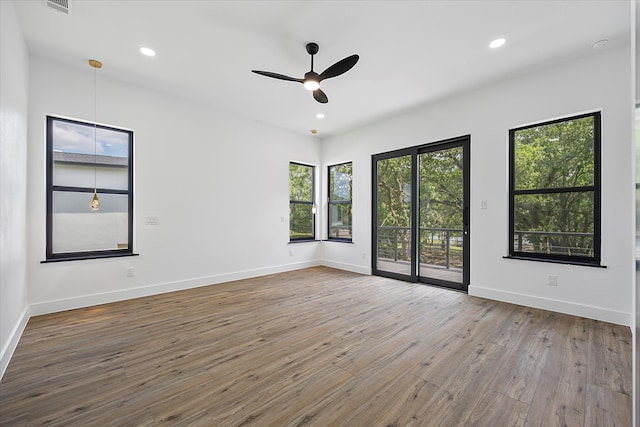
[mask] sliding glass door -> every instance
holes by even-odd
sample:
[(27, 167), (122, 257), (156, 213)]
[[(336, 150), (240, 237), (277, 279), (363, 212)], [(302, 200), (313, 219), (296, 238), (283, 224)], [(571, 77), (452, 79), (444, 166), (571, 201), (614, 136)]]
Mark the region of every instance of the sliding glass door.
[(373, 270), (374, 274), (411, 281), (419, 281), (466, 291), (469, 283), (468, 265), (469, 243), (469, 137), (467, 136), (373, 156), (374, 183), (373, 188)]

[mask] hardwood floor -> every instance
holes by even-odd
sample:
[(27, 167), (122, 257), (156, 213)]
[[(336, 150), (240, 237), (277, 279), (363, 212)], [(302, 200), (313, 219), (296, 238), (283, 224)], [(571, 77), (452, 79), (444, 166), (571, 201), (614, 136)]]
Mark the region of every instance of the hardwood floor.
[(149, 425), (267, 426), (631, 426), (631, 329), (591, 320), (487, 300), (437, 288), (319, 267), (31, 318), (0, 386), (0, 426), (66, 425), (91, 426)]

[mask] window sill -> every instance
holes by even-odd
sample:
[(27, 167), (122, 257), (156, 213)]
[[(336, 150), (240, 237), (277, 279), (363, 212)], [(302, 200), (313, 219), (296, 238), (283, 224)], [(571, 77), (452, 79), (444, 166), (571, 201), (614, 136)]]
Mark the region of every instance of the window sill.
[(130, 253), (121, 253), (99, 254), (92, 254), (63, 257), (52, 258), (41, 261), (42, 264), (47, 263), (63, 262), (67, 261), (88, 260), (94, 259), (113, 258), (124, 257), (137, 256), (140, 254), (134, 253)]
[(582, 266), (589, 267), (604, 268), (608, 267), (604, 265), (587, 262), (569, 260), (549, 259), (543, 258), (529, 257), (514, 255), (508, 255), (503, 257), (503, 259), (510, 259), (530, 261), (551, 263), (560, 264)]
[(353, 244), (353, 241), (349, 239), (330, 238), (330, 239), (321, 240), (324, 242), (333, 242), (342, 243)]
[(291, 244), (304, 243), (315, 242), (319, 242), (322, 240), (310, 239), (300, 239), (298, 240), (291, 240), (287, 243)]

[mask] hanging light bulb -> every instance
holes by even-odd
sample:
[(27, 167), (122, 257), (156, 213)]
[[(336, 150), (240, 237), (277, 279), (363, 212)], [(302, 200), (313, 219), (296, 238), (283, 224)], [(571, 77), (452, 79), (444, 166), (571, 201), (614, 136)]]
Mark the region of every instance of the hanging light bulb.
[(102, 63), (94, 59), (90, 59), (88, 64), (94, 68), (94, 193), (92, 199), (90, 203), (90, 208), (92, 211), (96, 211), (100, 209), (100, 202), (97, 195), (97, 127), (96, 120), (97, 112), (96, 114), (97, 106), (97, 69), (102, 67)]
[(93, 197), (90, 204), (90, 207), (92, 211), (96, 211), (100, 209), (100, 202), (98, 198), (96, 190), (94, 188), (94, 192)]

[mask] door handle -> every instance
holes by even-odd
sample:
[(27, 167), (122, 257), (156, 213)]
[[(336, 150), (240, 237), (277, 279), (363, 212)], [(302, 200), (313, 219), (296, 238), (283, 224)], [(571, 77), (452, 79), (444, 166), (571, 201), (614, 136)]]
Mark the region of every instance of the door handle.
[(463, 235), (466, 236), (468, 235), (469, 223), (469, 208), (470, 207), (466, 206), (463, 209)]

